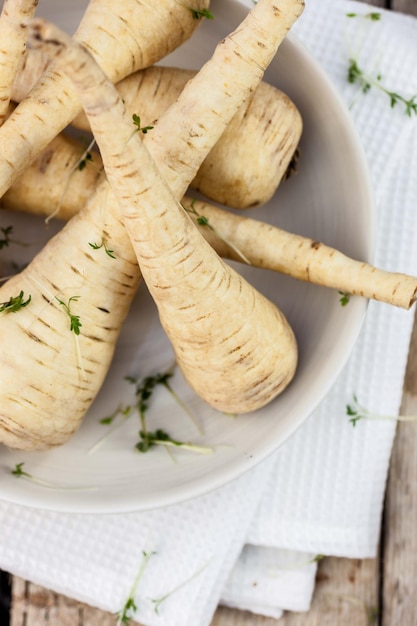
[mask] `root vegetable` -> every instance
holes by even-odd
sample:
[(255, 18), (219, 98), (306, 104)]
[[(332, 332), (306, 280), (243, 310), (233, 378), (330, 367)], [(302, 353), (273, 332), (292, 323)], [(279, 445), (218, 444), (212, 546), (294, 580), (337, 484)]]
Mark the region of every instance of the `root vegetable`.
[(11, 100), (17, 103), (21, 102), (35, 86), (50, 62), (49, 58), (39, 50), (27, 49), (24, 54), (18, 67), (14, 81), (12, 85), (11, 96)]
[(0, 127), (6, 119), (9, 104), (11, 97), (13, 83), (18, 70), (19, 65), (26, 48), (26, 25), (27, 19), (33, 16), (35, 12), (38, 0), (5, 0), (3, 6), (0, 18)]
[(99, 153), (94, 150), (89, 150), (86, 156), (86, 145), (64, 133), (60, 133), (17, 179), (0, 200), (0, 206), (7, 209), (23, 211), (44, 216), (49, 220), (52, 216), (62, 219), (67, 220), (80, 211), (96, 188), (102, 177), (102, 165)]
[[(212, 246), (222, 257), (242, 262), (242, 257), (235, 250), (239, 250), (253, 266), (279, 272), (300, 280), (332, 288), (346, 293), (380, 301), (406, 309), (413, 305), (417, 297), (417, 277), (394, 272), (388, 272), (361, 261), (352, 259), (335, 249), (317, 241), (288, 232), (266, 223), (233, 214), (206, 203), (185, 198), (182, 205), (190, 209), (192, 204), (198, 214), (207, 218), (212, 229), (200, 226), (201, 231)], [(215, 233), (221, 233), (221, 238)], [(234, 246), (228, 245), (228, 241)]]
[[(116, 82), (128, 74), (154, 63), (178, 46), (192, 34), (200, 21), (194, 19), (191, 10), (179, 0), (121, 0), (117, 3), (111, 0), (91, 0), (74, 36), (87, 47), (110, 78)], [(71, 81), (51, 65), (28, 96), (22, 101), (0, 130), (0, 141), (2, 148), (0, 156), (0, 197), (5, 192), (20, 173), (75, 116), (81, 108)], [(194, 0), (193, 8), (202, 9), (208, 6), (208, 0)]]
[[(300, 139), (302, 130), (302, 120), (298, 109), (286, 94), (263, 81), (254, 92), (248, 103), (237, 112), (214, 147), (201, 165), (191, 186), (213, 201), (239, 209), (262, 205), (272, 197), (281, 181), (285, 176)], [(178, 97), (188, 81), (195, 75), (194, 71), (154, 66), (129, 76), (116, 85), (130, 115), (139, 112), (143, 125), (153, 124), (160, 116)], [(76, 127), (88, 130), (89, 124), (82, 115), (73, 121)]]
[[(80, 98), (101, 153), (107, 177), (116, 196), (144, 278), (157, 306), (161, 323), (171, 341), (179, 367), (192, 388), (213, 407), (231, 413), (249, 412), (262, 407), (284, 390), (293, 378), (297, 361), (297, 346), (292, 330), (281, 312), (228, 265), (223, 262), (202, 237), (165, 182), (138, 134), (132, 135), (131, 120), (117, 91), (83, 48), (41, 21), (35, 21), (33, 30), (55, 53), (78, 88)], [(169, 109), (149, 138), (153, 155), (161, 147), (160, 138), (167, 118), (170, 123), (173, 112), (177, 126), (187, 125), (192, 129), (181, 136), (183, 157), (179, 165), (189, 178), (201, 164), (201, 154), (209, 151), (208, 141), (215, 141), (236, 110), (236, 94), (249, 94), (272, 58), (270, 49), (266, 55), (264, 42), (268, 40), (274, 53), (287, 28), (301, 11), (301, 4), (287, 4), (288, 15), (274, 1), (260, 0), (237, 30), (219, 44), (212, 58), (186, 86), (175, 106)], [(211, 90), (204, 97), (203, 84), (211, 84)], [(221, 71), (221, 80), (212, 80)]]
[[(281, 181), (285, 178), (302, 133), (302, 119), (297, 107), (286, 94), (272, 86), (262, 82), (256, 90), (246, 106), (238, 111), (213, 149), (204, 161), (191, 185), (213, 201), (236, 208), (247, 208), (262, 205), (272, 197)], [(116, 85), (130, 115), (139, 112), (143, 125), (154, 124), (160, 116), (179, 96), (187, 81), (195, 75), (196, 71), (162, 66), (153, 66), (127, 76)], [(38, 50), (30, 50), (26, 57), (26, 62), (15, 84), (13, 99), (18, 102), (26, 96), (25, 82), (32, 84), (37, 61), (44, 68), (46, 56)], [(82, 112), (74, 119), (73, 124), (76, 128), (89, 131), (89, 123)]]
[[(281, 91), (272, 86), (262, 82), (255, 91), (248, 103), (237, 112), (214, 147), (204, 161), (191, 185), (213, 201), (236, 208), (246, 208), (261, 205), (270, 199), (285, 176), (299, 141), (302, 130), (301, 115), (292, 101)], [(129, 113), (139, 113), (143, 125), (154, 124), (164, 111), (177, 99), (188, 80), (195, 75), (195, 71), (155, 66), (138, 72), (118, 83), (118, 90)], [(26, 204), (23, 191), (18, 191), (21, 179), (13, 184), (9, 191), (18, 204), (20, 196)], [(90, 130), (85, 116), (81, 115), (73, 121), (77, 129)], [(30, 171), (34, 171), (45, 158), (40, 155)], [(63, 214), (67, 212), (66, 204), (72, 199), (63, 197)], [(61, 153), (60, 144), (58, 138), (53, 147)], [(51, 157), (54, 153), (47, 147), (47, 154)], [(75, 185), (71, 184), (72, 191), (76, 190)]]
[[(376, 300), (407, 309), (411, 307), (416, 298), (417, 278), (396, 272), (388, 272), (364, 262), (350, 258), (341, 252), (323, 243), (288, 232), (269, 224), (234, 214), (202, 201), (185, 197), (181, 203), (190, 210), (192, 204), (197, 214), (207, 218), (212, 229), (200, 225), (201, 233), (220, 256), (242, 262), (243, 256), (254, 266), (279, 272), (300, 280), (331, 288), (344, 292)], [(94, 151), (92, 161), (81, 171), (73, 167), (78, 161), (82, 152), (82, 146), (72, 139), (60, 135), (32, 166), (27, 169), (0, 201), (0, 205), (7, 209), (20, 210), (48, 217), (55, 212), (62, 197), (62, 203), (56, 217), (68, 219), (77, 213), (93, 191), (99, 179), (102, 163), (99, 154)], [(131, 246), (125, 233), (125, 246)], [(196, 215), (191, 215), (197, 224)]]
[[(84, 415), (99, 389), (112, 356), (116, 339), (140, 275), (126, 231), (120, 232), (119, 213), (107, 183), (102, 183), (84, 210), (67, 225), (40, 253), (34, 261), (18, 276), (4, 284), (0, 289), (0, 301), (4, 302), (22, 290), (33, 297), (30, 304), (22, 311), (4, 316), (0, 328), (3, 355), (0, 382), (0, 441), (11, 447), (23, 449), (45, 448), (64, 443), (79, 426)], [(182, 143), (174, 141), (177, 151), (171, 148), (169, 156), (162, 149), (159, 154), (159, 167), (164, 176), (177, 180), (178, 201), (194, 174), (181, 180), (167, 167), (179, 160), (182, 154)], [(77, 342), (73, 341), (64, 312), (58, 306), (56, 295), (65, 302), (75, 295), (80, 297), (74, 304), (74, 314), (79, 315), (82, 325)], [(89, 247), (89, 243), (103, 234), (108, 237), (119, 265), (115, 268), (111, 259), (104, 263)], [(118, 329), (107, 322), (109, 313), (114, 323), (119, 316)], [(171, 130), (173, 135), (184, 130), (175, 125)], [(94, 356), (97, 346), (101, 346), (99, 360)], [(15, 355), (16, 341), (19, 341), (19, 359)], [(110, 311), (113, 303), (117, 304), (118, 313)], [(37, 370), (41, 372), (34, 382), (33, 372)], [(62, 350), (62, 337), (68, 342)], [(80, 350), (77, 358), (76, 342)], [(207, 155), (201, 153), (201, 160)]]

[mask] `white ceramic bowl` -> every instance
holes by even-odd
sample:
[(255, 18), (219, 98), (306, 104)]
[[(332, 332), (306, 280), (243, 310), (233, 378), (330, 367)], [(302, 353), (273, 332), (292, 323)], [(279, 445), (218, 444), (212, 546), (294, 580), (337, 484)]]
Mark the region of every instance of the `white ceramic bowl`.
[[(87, 452), (107, 430), (98, 421), (113, 411), (120, 402), (127, 403), (133, 401), (133, 387), (124, 380), (125, 375), (144, 376), (167, 367), (172, 358), (170, 346), (159, 326), (154, 307), (145, 290), (141, 288), (121, 337), (113, 365), (102, 390), (78, 433), (63, 447), (42, 453), (19, 453), (1, 449), (0, 499), (58, 511), (91, 512), (117, 512), (148, 509), (179, 502), (212, 490), (241, 475), (282, 445), (301, 424), (328, 391), (346, 360), (357, 337), (366, 308), (365, 300), (353, 298), (347, 307), (341, 306), (336, 292), (303, 283), (272, 273), (249, 268), (240, 270), (282, 309), (294, 329), (299, 345), (299, 365), (294, 381), (282, 395), (269, 405), (253, 414), (233, 418), (217, 413), (202, 403), (188, 388), (177, 372), (172, 385), (197, 416), (204, 428), (204, 435), (199, 434), (191, 421), (163, 389), (157, 393), (148, 418), (150, 430), (162, 426), (175, 438), (216, 447), (212, 455), (175, 450), (175, 462), (161, 447), (143, 455), (134, 450), (139, 423), (133, 416), (93, 453)], [(268, 206), (255, 210), (251, 215), (329, 244), (356, 258), (369, 260), (373, 244), (374, 222), (373, 202), (363, 155), (352, 125), (337, 95), (318, 66), (293, 36), (288, 36), (267, 73), (266, 79), (288, 93), (300, 109), (304, 122), (299, 171), (297, 176), (284, 183)], [(213, 0), (212, 7), (217, 19), (202, 24), (197, 36), (169, 58), (169, 63), (196, 68), (209, 57), (218, 40), (234, 28), (248, 10), (236, 0)], [(75, 28), (86, 0), (75, 0), (70, 4), (45, 0), (39, 10), (70, 31)], [(60, 489), (48, 489), (12, 476), (9, 471), (21, 461), (32, 474), (64, 487)], [(20, 215), (6, 216), (21, 229), (26, 228), (41, 241), (45, 236), (44, 222)], [(141, 322), (134, 321), (139, 310)]]

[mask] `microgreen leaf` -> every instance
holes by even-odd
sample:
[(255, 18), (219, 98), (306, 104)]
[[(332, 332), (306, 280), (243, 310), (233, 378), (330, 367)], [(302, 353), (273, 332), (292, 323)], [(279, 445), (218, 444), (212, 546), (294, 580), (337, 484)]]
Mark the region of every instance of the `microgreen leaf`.
[(146, 135), (148, 131), (153, 129), (155, 127), (151, 125), (141, 127), (141, 119), (139, 115), (133, 113), (132, 118), (133, 122), (136, 127), (137, 132), (141, 132)]
[(190, 7), (186, 7), (191, 11), (193, 18), (193, 19), (197, 20), (203, 18), (210, 19), (214, 19), (214, 14), (213, 16), (212, 12), (207, 9), (197, 9)]
[(18, 295), (19, 296), (11, 296), (8, 301), (0, 303), (0, 313), (6, 314), (9, 313), (14, 313), (19, 311), (30, 303), (31, 299), (31, 295), (30, 294), (26, 300), (24, 300), (24, 292), (22, 289)]
[(93, 161), (93, 157), (91, 152), (87, 151), (85, 154), (84, 158), (81, 159), (78, 163), (78, 170), (81, 171), (84, 169), (89, 161), (91, 162)]
[(67, 303), (57, 297), (55, 298), (58, 302), (64, 309), (68, 316), (70, 320), (70, 329), (75, 335), (79, 335), (82, 324), (78, 315), (74, 315), (71, 311), (71, 303), (78, 300), (80, 296), (73, 296), (69, 298)]
[(193, 199), (191, 203), (188, 207), (183, 204), (181, 205), (185, 211), (195, 216), (196, 223), (204, 227), (206, 227), (210, 230), (225, 243), (233, 249), (236, 253), (246, 264), (251, 265), (249, 260), (234, 244), (224, 237), (212, 226), (207, 217), (199, 213), (196, 207), (196, 199)]
[(116, 257), (113, 250), (109, 249), (107, 246), (106, 240), (103, 236), (100, 244), (98, 244), (93, 242), (89, 242), (89, 246), (95, 250), (99, 249), (104, 248), (105, 253), (111, 258), (115, 259)]
[(340, 298), (339, 301), (342, 307), (346, 306), (349, 303), (350, 299), (350, 294), (347, 292), (339, 291)]
[(352, 403), (346, 405), (345, 409), (348, 416), (350, 417), (349, 421), (354, 428), (358, 421), (365, 419), (372, 420), (386, 420), (409, 421), (417, 421), (417, 416), (411, 415), (398, 415), (398, 416), (375, 413), (372, 412), (359, 403), (357, 396), (354, 394)]
[(97, 489), (97, 487), (91, 486), (62, 486), (46, 480), (40, 478), (22, 469), (25, 464), (24, 461), (16, 464), (14, 468), (11, 470), (11, 474), (18, 478), (22, 478), (43, 487), (50, 488), (48, 489), (63, 490), (89, 491)]
[(4, 236), (3, 239), (0, 239), (0, 249), (1, 249), (8, 246), (11, 242), (10, 234), (11, 234), (13, 230), (13, 226), (9, 226), (5, 227), (1, 227), (0, 230)]
[(151, 552), (142, 551), (142, 558), (140, 566), (129, 594), (121, 610), (117, 614), (118, 620), (116, 626), (120, 626), (123, 624), (129, 624), (131, 619), (137, 611), (137, 606), (135, 601), (135, 597), (137, 593), (137, 589), (146, 567), (151, 557), (157, 553), (153, 551)]

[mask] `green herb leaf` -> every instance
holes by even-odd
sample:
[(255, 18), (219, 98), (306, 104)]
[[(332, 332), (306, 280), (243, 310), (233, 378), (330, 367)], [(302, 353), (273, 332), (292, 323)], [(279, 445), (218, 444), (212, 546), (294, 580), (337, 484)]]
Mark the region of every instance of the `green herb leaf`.
[(131, 619), (137, 611), (137, 606), (135, 601), (135, 597), (137, 593), (137, 589), (146, 567), (151, 557), (157, 553), (153, 551), (149, 552), (142, 551), (142, 560), (133, 584), (128, 596), (121, 610), (117, 614), (118, 620), (116, 626), (120, 626), (123, 624), (129, 624)]
[(31, 299), (31, 295), (30, 294), (26, 300), (24, 300), (24, 292), (25, 291), (21, 290), (18, 296), (11, 296), (7, 302), (0, 303), (0, 312), (5, 314), (10, 313), (14, 313), (19, 311), (30, 303)]
[(141, 117), (136, 114), (132, 114), (132, 119), (134, 124), (137, 128), (137, 132), (141, 132), (146, 135), (148, 131), (153, 129), (155, 127), (150, 125), (142, 127), (141, 124)]
[(4, 237), (3, 239), (0, 239), (0, 250), (5, 247), (8, 247), (12, 240), (10, 236), (13, 230), (13, 226), (9, 226), (5, 227), (1, 227), (0, 230)]
[(350, 294), (347, 292), (345, 292), (339, 291), (340, 298), (339, 301), (342, 307), (346, 306), (349, 303), (350, 299)]
[(57, 297), (55, 298), (58, 302), (64, 309), (68, 316), (70, 320), (70, 331), (74, 332), (74, 334), (78, 336), (80, 333), (80, 329), (82, 325), (79, 315), (74, 315), (71, 311), (71, 303), (78, 300), (80, 296), (73, 296), (69, 298), (67, 303)]
[(115, 259), (116, 257), (113, 250), (109, 249), (106, 242), (105, 238), (103, 237), (100, 244), (89, 242), (89, 246), (95, 250), (99, 249), (104, 248), (105, 253), (111, 258)]
[(186, 7), (191, 11), (193, 18), (193, 19), (197, 20), (203, 18), (210, 19), (214, 19), (214, 15), (207, 9), (195, 9), (191, 7)]
[(93, 157), (91, 153), (92, 152), (87, 151), (84, 158), (78, 162), (78, 170), (81, 171), (86, 167), (88, 161), (92, 162), (93, 161)]

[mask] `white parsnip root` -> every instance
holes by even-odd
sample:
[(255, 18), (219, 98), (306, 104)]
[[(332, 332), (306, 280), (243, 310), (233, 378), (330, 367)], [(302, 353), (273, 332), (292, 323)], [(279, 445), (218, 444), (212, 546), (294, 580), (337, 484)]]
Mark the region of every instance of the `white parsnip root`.
[[(237, 215), (208, 203), (191, 197), (184, 197), (182, 203), (199, 227), (202, 234), (220, 256), (241, 262), (246, 258), (252, 266), (271, 270), (288, 275), (296, 279), (335, 289), (339, 291), (387, 303), (407, 310), (415, 303), (417, 290), (417, 277), (397, 272), (388, 272), (362, 261), (356, 260), (325, 244), (284, 230), (267, 223)], [(77, 165), (85, 147), (73, 140), (60, 134), (49, 147), (21, 176), (0, 201), (0, 205), (6, 209), (19, 210), (47, 217), (53, 214), (62, 199), (57, 217), (67, 220), (77, 213), (94, 191), (101, 174), (102, 163), (99, 153), (92, 151), (92, 159), (82, 170)], [(207, 219), (209, 226), (198, 225), (198, 216)], [(125, 232), (124, 233), (124, 246), (132, 246)]]
[[(379, 301), (408, 310), (415, 303), (417, 296), (417, 277), (396, 272), (388, 272), (362, 261), (353, 259), (339, 251), (318, 241), (295, 234), (257, 220), (233, 214), (205, 202), (184, 198), (183, 204), (187, 209), (193, 206), (197, 214), (206, 217), (211, 227), (199, 226), (204, 236), (222, 257), (242, 262), (242, 254), (247, 258), (251, 265), (285, 274), (300, 280), (335, 289), (339, 291)], [(233, 243), (232, 248), (227, 242)], [(191, 213), (196, 221), (196, 216)]]
[[(74, 36), (87, 47), (110, 78), (116, 82), (138, 69), (151, 65), (170, 52), (192, 35), (198, 25), (186, 3), (176, 0), (125, 0), (118, 2), (111, 0), (91, 0)], [(51, 64), (29, 95), (22, 101), (0, 130), (0, 197), (7, 190), (24, 169), (77, 114), (81, 108), (76, 93), (70, 80)], [(209, 0), (193, 0), (193, 7), (200, 9), (207, 7)]]
[[(301, 12), (302, 2), (286, 3), (287, 13), (283, 13), (274, 1), (260, 0), (238, 29), (218, 46), (212, 58), (185, 88), (175, 106), (169, 109), (148, 139), (154, 158), (171, 168), (165, 171), (174, 174), (175, 167), (182, 173), (168, 182), (175, 188), (174, 195), (164, 180), (138, 134), (132, 135), (132, 123), (115, 88), (85, 51), (54, 28), (38, 20), (33, 26), (36, 37), (52, 49), (74, 81), (102, 156), (106, 174), (117, 198), (144, 278), (157, 306), (162, 324), (171, 341), (181, 370), (193, 389), (211, 405), (224, 411), (238, 413), (253, 411), (269, 402), (287, 386), (294, 374), (297, 361), (297, 349), (293, 332), (279, 309), (258, 292), (220, 259), (202, 237), (175, 197), (180, 186), (178, 180), (192, 178), (205, 155), (236, 111), (236, 94), (247, 95), (262, 78), (263, 72), (292, 23)], [(188, 129), (176, 138), (176, 149), (180, 146), (183, 158), (179, 165), (176, 159), (170, 163), (169, 137), (164, 136), (165, 160), (161, 159), (161, 137), (167, 122), (173, 129), (172, 118), (178, 128)], [(203, 95), (202, 85), (208, 80), (212, 88), (207, 96)], [(221, 70), (221, 80), (213, 80)]]
[(35, 12), (38, 0), (4, 0), (3, 8), (0, 17), (0, 127), (7, 117), (8, 107), (11, 97), (13, 85), (17, 72), (26, 49), (26, 34), (27, 20), (33, 16)]
[[(6, 302), (21, 292), (32, 297), (30, 303), (21, 311), (4, 315), (0, 328), (2, 348), (5, 355), (0, 378), (0, 441), (11, 447), (23, 449), (40, 449), (64, 443), (79, 426), (86, 411), (100, 388), (114, 350), (114, 345), (140, 276), (137, 264), (125, 230), (119, 218), (119, 211), (109, 185), (104, 181), (81, 213), (70, 221), (55, 238), (51, 240), (27, 268), (0, 288), (0, 302)], [(189, 131), (188, 125), (174, 125), (169, 128), (174, 141), (166, 147), (164, 132), (161, 137), (162, 145), (156, 160), (164, 178), (171, 177), (175, 184), (176, 197), (179, 201), (212, 144), (206, 140), (192, 168), (184, 168), (176, 175), (175, 164), (180, 162), (184, 149), (184, 142), (176, 141), (175, 135)], [(56, 298), (68, 303), (72, 296), (80, 296), (72, 302), (74, 315), (78, 315), (82, 325), (76, 338), (71, 334), (68, 318)], [(116, 259), (110, 259), (103, 250), (93, 250), (89, 244), (105, 242), (114, 250)], [(242, 89), (235, 106), (240, 106), (251, 88)], [(32, 373), (39, 365), (43, 371), (34, 383)], [(16, 341), (21, 347), (19, 359), (14, 359)], [(98, 344), (100, 348), (99, 359), (95, 356)], [(287, 4), (301, 8), (301, 3)], [(112, 307), (113, 302), (118, 302), (113, 313)], [(157, 143), (153, 142), (153, 149), (157, 152)], [(283, 37), (289, 24), (281, 32)], [(234, 115), (231, 108), (226, 114)], [(93, 292), (94, 298), (87, 297)]]
[[(238, 110), (217, 142), (201, 165), (191, 185), (213, 201), (236, 208), (246, 208), (262, 205), (272, 197), (281, 181), (285, 178), (301, 137), (302, 127), (301, 115), (295, 105), (286, 94), (263, 81), (255, 90), (246, 104)], [(177, 99), (187, 82), (195, 75), (196, 71), (160, 66), (153, 66), (130, 75), (116, 85), (130, 115), (139, 114), (142, 126), (154, 125), (167, 108)], [(23, 181), (21, 177), (8, 189), (16, 200), (20, 197), (26, 205), (25, 194), (19, 187)], [(77, 128), (89, 132), (89, 125), (84, 115), (78, 115), (72, 124)], [(68, 212), (67, 203), (75, 202), (69, 192), (62, 200), (64, 214)], [(55, 141), (54, 148), (46, 148), (50, 158), (54, 158), (54, 150), (60, 153), (60, 143)], [(31, 49), (27, 58), (31, 59), (33, 54), (40, 51)], [(75, 184), (71, 184), (72, 193), (77, 193)], [(35, 161), (45, 163), (45, 159), (41, 156)], [(45, 194), (40, 191), (38, 203)], [(30, 168), (32, 172), (36, 171), (36, 167)]]

